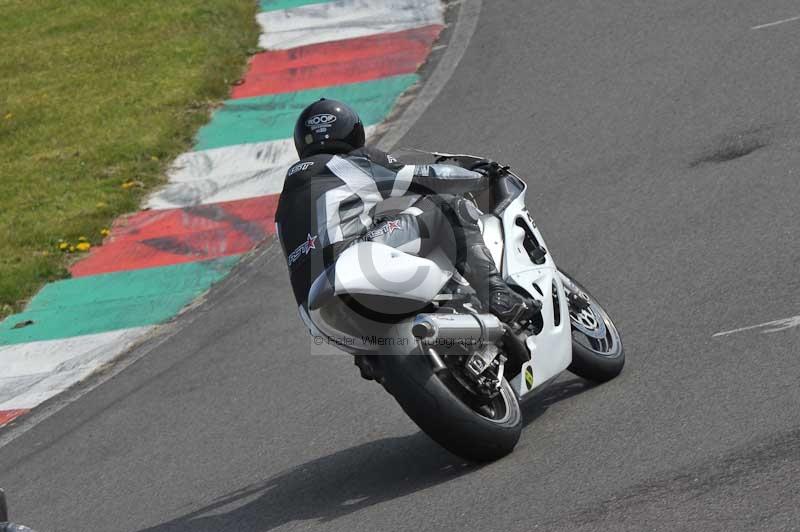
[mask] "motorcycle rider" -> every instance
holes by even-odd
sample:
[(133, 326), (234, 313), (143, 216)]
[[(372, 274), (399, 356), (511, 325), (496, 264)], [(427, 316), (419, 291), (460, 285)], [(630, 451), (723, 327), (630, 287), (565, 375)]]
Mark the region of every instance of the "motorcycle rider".
[[(357, 242), (378, 242), (422, 257), (437, 246), (453, 249), (456, 269), (476, 291), (482, 303), (503, 322), (531, 318), (541, 308), (537, 301), (519, 296), (502, 278), (484, 241), (477, 222), (481, 213), (472, 201), (464, 198), (462, 194), (486, 189), (501, 171), (500, 166), (485, 159), (469, 169), (443, 164), (405, 165), (389, 154), (365, 145), (364, 125), (356, 112), (344, 103), (323, 98), (304, 109), (295, 123), (294, 140), (300, 160), (289, 168), (276, 212), (277, 232), (289, 265), (291, 283), (302, 317), (306, 309), (309, 290), (314, 281), (343, 250)], [(398, 215), (374, 219), (375, 207), (385, 199), (413, 194), (423, 197)], [(443, 235), (449, 235), (454, 242), (443, 242)]]

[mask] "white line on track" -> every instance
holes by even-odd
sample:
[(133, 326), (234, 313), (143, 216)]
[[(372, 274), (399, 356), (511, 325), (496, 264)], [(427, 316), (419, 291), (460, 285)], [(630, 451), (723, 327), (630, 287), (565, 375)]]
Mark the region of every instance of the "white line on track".
[(750, 29), (753, 30), (761, 29), (770, 27), (790, 22), (800, 20), (800, 15), (784, 19), (751, 27)]
[(750, 330), (759, 329), (765, 329), (760, 333), (767, 334), (782, 331), (791, 328), (800, 326), (800, 315), (792, 317), (740, 328), (716, 333), (712, 337), (719, 337)]

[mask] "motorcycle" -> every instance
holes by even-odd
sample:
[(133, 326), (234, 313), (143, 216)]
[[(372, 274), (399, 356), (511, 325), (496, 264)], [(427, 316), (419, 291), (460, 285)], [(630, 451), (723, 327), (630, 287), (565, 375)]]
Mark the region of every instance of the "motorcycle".
[[(557, 267), (525, 203), (526, 183), (507, 166), (488, 191), (470, 196), (484, 213), (478, 221), (485, 241), (503, 277), (513, 289), (541, 304), (541, 312), (533, 319), (505, 324), (483, 309), (473, 290), (457, 272), (445, 252), (419, 257), (379, 243), (365, 241), (346, 249), (312, 285), (307, 308), (300, 313), (313, 336), (353, 355), (363, 377), (379, 382), (418, 426), (441, 446), (470, 461), (495, 461), (511, 452), (520, 438), (522, 426), (520, 402), (533, 396), (566, 370), (598, 384), (616, 377), (623, 368), (625, 357), (619, 333), (605, 309), (576, 279)], [(427, 152), (438, 162), (468, 167), (481, 159), (470, 155)]]

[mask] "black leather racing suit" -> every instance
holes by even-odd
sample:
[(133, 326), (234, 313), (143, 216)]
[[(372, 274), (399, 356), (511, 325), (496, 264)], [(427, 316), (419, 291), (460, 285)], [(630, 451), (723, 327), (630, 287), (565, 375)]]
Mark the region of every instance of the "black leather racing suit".
[[(437, 245), (450, 252), (455, 266), (497, 314), (515, 315), (522, 300), (510, 292), (497, 271), (477, 224), (480, 212), (475, 205), (460, 194), (486, 189), (490, 183), (487, 175), (451, 165), (404, 165), (389, 154), (367, 146), (343, 155), (319, 154), (303, 159), (291, 166), (288, 171), (276, 214), (277, 231), (288, 263), (293, 291), (299, 306), (306, 307), (309, 290), (314, 281), (345, 248), (360, 240), (378, 241), (409, 253), (424, 256)], [(375, 220), (375, 207), (387, 198), (409, 195), (423, 195), (421, 199), (400, 214)]]

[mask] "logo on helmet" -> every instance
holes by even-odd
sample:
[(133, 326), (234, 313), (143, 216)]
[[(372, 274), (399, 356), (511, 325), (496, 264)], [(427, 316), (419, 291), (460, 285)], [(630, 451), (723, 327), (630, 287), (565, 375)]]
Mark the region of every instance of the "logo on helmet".
[(327, 130), (337, 119), (336, 115), (328, 114), (319, 114), (311, 117), (306, 120), (305, 124), (314, 132), (320, 131), (323, 132)]

